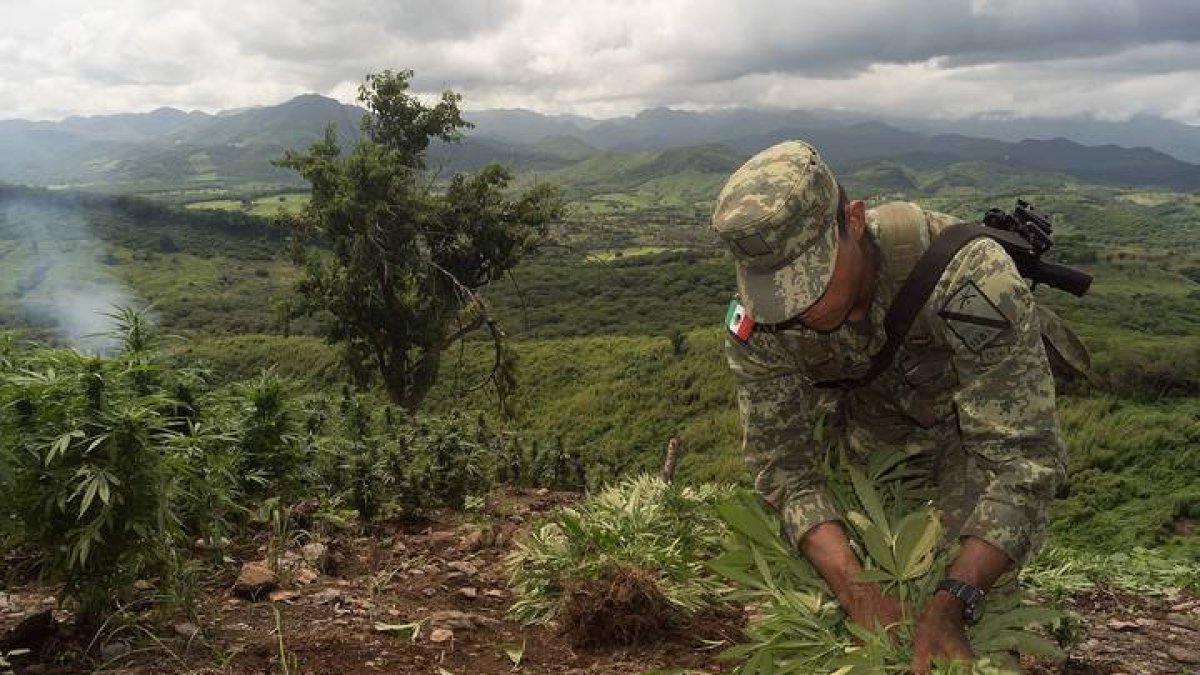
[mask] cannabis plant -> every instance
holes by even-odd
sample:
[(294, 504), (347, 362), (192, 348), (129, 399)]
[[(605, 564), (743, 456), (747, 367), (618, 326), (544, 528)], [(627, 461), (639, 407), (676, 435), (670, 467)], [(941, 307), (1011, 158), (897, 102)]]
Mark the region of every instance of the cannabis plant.
[(673, 606), (686, 614), (717, 602), (726, 588), (706, 566), (706, 561), (719, 552), (726, 529), (715, 510), (715, 503), (732, 495), (732, 488), (721, 486), (680, 487), (646, 475), (627, 479), (594, 495), (576, 507), (563, 509), (534, 528), (527, 541), (519, 542), (506, 561), (512, 587), (518, 597), (509, 614), (522, 622), (542, 622), (556, 617), (561, 610), (564, 590), (575, 583), (601, 580), (619, 567), (651, 572), (660, 592)]
[[(777, 673), (836, 673), (840, 675), (908, 672), (912, 659), (913, 622), (936, 587), (953, 552), (939, 552), (939, 522), (919, 480), (905, 468), (902, 454), (879, 454), (865, 467), (852, 466), (842, 458), (827, 469), (829, 489), (849, 524), (848, 535), (864, 567), (861, 580), (875, 582), (904, 603), (906, 619), (890, 634), (876, 634), (849, 621), (816, 571), (781, 538), (777, 518), (765, 510), (756, 497), (744, 494), (717, 507), (732, 532), (723, 555), (712, 562), (712, 569), (737, 586), (734, 597), (757, 608), (758, 619), (747, 628), (748, 642), (726, 651), (725, 656), (741, 662), (737, 672), (746, 675)], [(1063, 617), (1061, 612), (1025, 606), (1013, 600), (993, 602), (983, 620), (969, 629), (969, 640), (981, 660), (970, 666), (944, 666), (940, 673), (1003, 673), (996, 664), (1011, 661), (1010, 650), (1050, 657), (1062, 656), (1056, 646), (1030, 629), (1048, 625)]]
[(127, 351), (110, 360), (63, 350), (43, 350), (32, 353), (21, 365), (0, 376), (0, 494), (4, 495), (2, 506), (22, 541), (40, 556), (44, 571), (65, 581), (64, 595), (79, 601), (79, 619), (85, 624), (99, 619), (143, 571), (162, 563), (179, 530), (170, 502), (176, 486), (166, 458), (175, 435), (163, 411), (171, 409), (172, 401), (153, 389), (153, 370), (142, 354)]

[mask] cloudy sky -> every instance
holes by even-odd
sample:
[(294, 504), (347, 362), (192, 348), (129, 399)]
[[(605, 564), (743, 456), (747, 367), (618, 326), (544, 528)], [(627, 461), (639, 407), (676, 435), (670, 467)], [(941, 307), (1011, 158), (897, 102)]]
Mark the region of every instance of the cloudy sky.
[(742, 106), (876, 110), (923, 116), (954, 117), (978, 113), (1058, 116), (1085, 113), (1116, 120), (1142, 112), (1200, 125), (1200, 0), (327, 0), (0, 0), (0, 118), (56, 119), (68, 115), (147, 111), (163, 105), (208, 111), (280, 102), (300, 93), (316, 92), (351, 101), (364, 74), (388, 68), (416, 70), (415, 88), (433, 93), (449, 87), (464, 95), (466, 109), (522, 107), (549, 113), (569, 112), (601, 117), (628, 114), (656, 104), (687, 108)]

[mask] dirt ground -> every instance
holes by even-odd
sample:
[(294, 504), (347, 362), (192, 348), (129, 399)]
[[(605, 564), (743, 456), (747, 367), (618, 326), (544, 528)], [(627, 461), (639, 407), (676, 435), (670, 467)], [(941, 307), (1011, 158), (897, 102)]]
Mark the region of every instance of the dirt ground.
[[(381, 673), (439, 675), (529, 674), (630, 675), (645, 673), (725, 673), (733, 668), (715, 655), (738, 639), (742, 618), (738, 613), (706, 614), (678, 627), (664, 640), (631, 649), (575, 648), (557, 626), (524, 626), (503, 616), (512, 600), (502, 562), (514, 539), (535, 515), (576, 499), (575, 494), (508, 490), (493, 493), (482, 517), (446, 515), (422, 524), (386, 524), (367, 536), (332, 540), (315, 569), (291, 553), (277, 589), (260, 600), (246, 600), (234, 592), (236, 569), (204, 582), (202, 609), (196, 620), (176, 619), (148, 632), (136, 622), (114, 622), (96, 636), (73, 636), (48, 626), (32, 639), (42, 644), (37, 653), (12, 658), (16, 673), (63, 675), (79, 673), (165, 674), (202, 673), (375, 675)], [(1085, 633), (1064, 664), (1026, 662), (1026, 671), (1036, 675), (1200, 674), (1200, 599), (1181, 596), (1152, 600), (1100, 587), (1073, 600), (1084, 619)], [(53, 588), (34, 584), (0, 590), (0, 636), (49, 609), (56, 620), (70, 619), (56, 607)], [(262, 552), (250, 547), (243, 560)]]

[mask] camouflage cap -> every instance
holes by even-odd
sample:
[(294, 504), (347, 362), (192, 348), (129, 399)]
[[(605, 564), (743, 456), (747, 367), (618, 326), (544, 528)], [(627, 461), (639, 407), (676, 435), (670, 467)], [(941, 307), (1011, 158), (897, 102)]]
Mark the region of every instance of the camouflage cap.
[(791, 318), (813, 304), (824, 291), (831, 277), (836, 249), (839, 188), (833, 174), (811, 146), (801, 141), (788, 141), (764, 150), (749, 160), (730, 177), (719, 195), (712, 220), (713, 230), (730, 248), (734, 256), (741, 300), (755, 321), (761, 323), (779, 323)]

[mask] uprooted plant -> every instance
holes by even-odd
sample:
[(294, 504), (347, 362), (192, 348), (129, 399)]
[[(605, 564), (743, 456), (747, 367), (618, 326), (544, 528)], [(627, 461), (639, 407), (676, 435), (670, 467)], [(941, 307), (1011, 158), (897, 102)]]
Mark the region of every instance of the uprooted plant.
[(716, 515), (715, 503), (732, 495), (732, 488), (720, 486), (679, 487), (655, 477), (638, 476), (605, 489), (574, 508), (563, 509), (532, 531), (528, 541), (519, 543), (507, 561), (512, 586), (519, 598), (510, 610), (510, 616), (529, 623), (560, 619), (566, 632), (579, 644), (628, 644), (655, 638), (674, 622), (718, 601), (726, 588), (705, 565), (720, 550), (726, 527)]
[[(844, 458), (830, 464), (827, 476), (830, 491), (848, 522), (847, 534), (864, 567), (862, 580), (879, 583), (905, 605), (905, 619), (890, 633), (875, 633), (850, 621), (836, 603), (831, 592), (812, 566), (781, 538), (777, 518), (765, 510), (757, 498), (744, 494), (717, 507), (732, 531), (725, 553), (712, 563), (712, 568), (739, 588), (733, 597), (758, 608), (758, 619), (746, 629), (748, 642), (725, 651), (725, 657), (741, 661), (737, 671), (742, 675), (763, 675), (771, 673), (835, 673), (842, 675), (907, 672), (912, 660), (913, 623), (953, 556), (953, 550), (938, 554), (939, 522), (935, 510), (923, 497), (920, 483), (904, 466), (902, 453), (877, 454), (864, 469), (850, 465)], [(1008, 673), (997, 665), (1011, 662), (1011, 651), (1060, 659), (1058, 647), (1035, 631), (1063, 618), (1063, 612), (1022, 605), (1019, 597), (992, 600), (985, 618), (969, 629), (969, 639), (979, 659), (972, 665), (955, 664), (939, 666), (935, 673)]]

